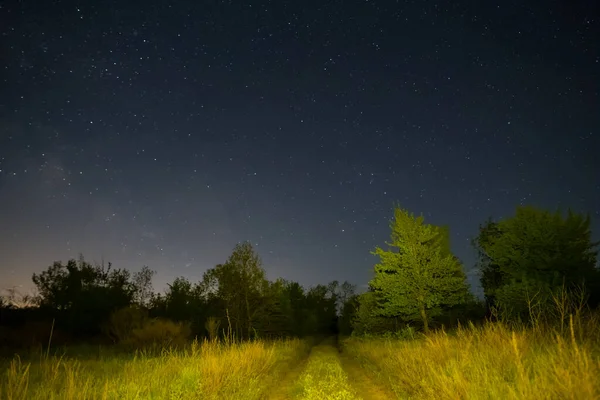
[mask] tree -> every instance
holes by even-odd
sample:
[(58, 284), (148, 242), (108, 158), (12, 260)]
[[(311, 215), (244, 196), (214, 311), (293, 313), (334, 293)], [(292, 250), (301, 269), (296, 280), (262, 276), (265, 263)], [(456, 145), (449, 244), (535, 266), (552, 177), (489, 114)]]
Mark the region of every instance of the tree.
[(265, 291), (263, 299), (263, 312), (260, 313), (258, 324), (258, 330), (261, 334), (269, 337), (290, 336), (293, 332), (294, 325), (292, 305), (288, 290), (289, 283), (283, 279), (278, 279), (274, 282), (269, 282)]
[(10, 288), (6, 289), (7, 295), (5, 301), (12, 307), (21, 309), (24, 308), (30, 308), (34, 307), (37, 303), (38, 299), (36, 296), (29, 294), (24, 294), (19, 291), (15, 286)]
[(32, 279), (38, 290), (40, 306), (58, 313), (71, 331), (82, 334), (97, 334), (100, 329), (100, 325), (107, 320), (111, 312), (131, 304), (135, 290), (130, 280), (130, 272), (122, 269), (112, 269), (112, 264), (108, 263), (107, 269), (104, 265), (90, 265), (81, 255), (78, 261), (71, 259), (65, 265), (57, 261), (45, 271), (33, 275)]
[(469, 293), (465, 275), (460, 262), (450, 251), (449, 234), (447, 229), (424, 223), (424, 217), (416, 217), (396, 206), (394, 213), (395, 218), (390, 225), (391, 231), (391, 242), (386, 244), (392, 248), (386, 251), (379, 247), (372, 253), (380, 257), (380, 262), (375, 267), (375, 277), (370, 283), (376, 294), (378, 301), (378, 306), (375, 311), (378, 315), (390, 317), (399, 317), (405, 321), (420, 321), (425, 331), (429, 330), (430, 320), (442, 313), (442, 308), (461, 304), (467, 301)]
[[(530, 207), (518, 207), (514, 216), (497, 222), (489, 221), (481, 227), (475, 242), (480, 255), (481, 282), (489, 307), (497, 306), (504, 314), (512, 318), (529, 317), (532, 298), (542, 309), (544, 303), (551, 301), (552, 293), (562, 286), (573, 288), (583, 285), (589, 293), (597, 293), (599, 277), (597, 266), (598, 244), (591, 240), (590, 217), (568, 212), (565, 218), (560, 212), (551, 212)], [(590, 303), (594, 306), (598, 304), (598, 298), (592, 298)]]
[(499, 265), (489, 258), (486, 252), (486, 250), (500, 234), (496, 223), (490, 219), (480, 226), (478, 237), (472, 242), (479, 256), (478, 266), (480, 274), (480, 281), (482, 286), (487, 307), (491, 309), (496, 306), (496, 291), (502, 286), (502, 282), (506, 279), (506, 274), (501, 270)]
[(209, 306), (205, 294), (205, 286), (199, 283), (193, 284), (184, 277), (176, 277), (172, 283), (168, 284), (165, 293), (152, 295), (149, 304), (150, 314), (152, 317), (165, 318), (178, 322), (189, 322), (193, 334), (198, 335), (206, 335), (205, 327), (206, 319), (211, 316)]
[(289, 300), (292, 324), (291, 329), (294, 335), (302, 337), (310, 330), (310, 326), (306, 322), (305, 316), (306, 300), (305, 290), (298, 282), (286, 282), (284, 289), (285, 295)]
[(337, 298), (336, 291), (338, 287), (338, 282), (334, 281), (326, 285), (317, 285), (308, 289), (306, 294), (305, 311), (305, 319), (307, 327), (312, 327), (312, 331), (305, 332), (310, 334), (321, 333), (330, 333), (337, 330)]
[(357, 311), (359, 306), (359, 296), (355, 294), (347, 296), (342, 304), (338, 319), (338, 332), (343, 335), (351, 335), (353, 328), (353, 321), (356, 316)]
[(156, 273), (156, 271), (150, 270), (148, 266), (143, 266), (141, 270), (133, 274), (133, 284), (135, 288), (134, 298), (134, 302), (139, 305), (146, 308), (149, 304), (152, 297), (153, 291), (152, 281), (153, 277)]
[(378, 304), (378, 299), (375, 292), (372, 289), (355, 297), (356, 298), (356, 308), (351, 321), (352, 331), (352, 335), (359, 335), (378, 334), (394, 330), (397, 330), (397, 318), (383, 317), (377, 311)]
[(220, 264), (206, 272), (203, 279), (203, 284), (209, 296), (220, 300), (223, 308), (222, 317), (227, 313), (233, 324), (233, 330), (238, 337), (252, 337), (255, 322), (259, 319), (260, 313), (264, 312), (264, 294), (268, 286), (261, 260), (249, 242), (243, 242), (235, 246), (232, 253), (224, 264)]

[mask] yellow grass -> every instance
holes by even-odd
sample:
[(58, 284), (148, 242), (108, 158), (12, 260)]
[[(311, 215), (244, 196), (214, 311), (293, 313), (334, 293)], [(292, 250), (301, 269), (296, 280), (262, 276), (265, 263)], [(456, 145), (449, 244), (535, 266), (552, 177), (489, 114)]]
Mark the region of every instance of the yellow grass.
[(444, 332), (438, 332), (419, 339), (409, 340), (364, 339), (350, 338), (344, 342), (344, 350), (359, 361), (364, 368), (370, 368), (382, 385), (388, 385), (400, 399), (546, 399), (600, 399), (600, 365), (597, 328), (590, 332), (587, 340), (577, 328), (578, 324), (572, 322), (569, 330), (562, 335), (550, 330), (543, 331), (522, 329), (512, 330), (499, 323), (460, 329), (452, 335)]
[(264, 397), (265, 393), (288, 368), (307, 353), (309, 345), (297, 339), (270, 343), (260, 341), (229, 345), (224, 345), (206, 341), (202, 343), (195, 342), (188, 348), (182, 351), (165, 349), (160, 356), (139, 353), (134, 357), (111, 357), (104, 359), (83, 359), (51, 357), (30, 363), (23, 362), (17, 357), (10, 362), (0, 381), (0, 398), (9, 400), (66, 399), (120, 399), (258, 399)]

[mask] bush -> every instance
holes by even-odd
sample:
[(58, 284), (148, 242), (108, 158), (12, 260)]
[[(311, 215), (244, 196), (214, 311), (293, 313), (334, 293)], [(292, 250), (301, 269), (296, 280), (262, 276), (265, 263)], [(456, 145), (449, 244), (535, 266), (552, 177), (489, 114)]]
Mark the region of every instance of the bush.
[(213, 317), (210, 317), (206, 320), (205, 327), (209, 335), (210, 340), (212, 341), (217, 340), (218, 336), (218, 330), (221, 322), (222, 321), (217, 318)]
[(110, 338), (113, 342), (120, 343), (128, 339), (134, 330), (142, 328), (147, 322), (148, 318), (146, 310), (133, 306), (129, 306), (116, 311), (111, 314), (107, 323), (103, 327), (103, 333)]
[(148, 320), (142, 327), (133, 329), (127, 339), (124, 340), (123, 343), (137, 348), (158, 347), (179, 347), (185, 345), (191, 333), (191, 329), (189, 323), (177, 323), (170, 320), (157, 318), (157, 319)]

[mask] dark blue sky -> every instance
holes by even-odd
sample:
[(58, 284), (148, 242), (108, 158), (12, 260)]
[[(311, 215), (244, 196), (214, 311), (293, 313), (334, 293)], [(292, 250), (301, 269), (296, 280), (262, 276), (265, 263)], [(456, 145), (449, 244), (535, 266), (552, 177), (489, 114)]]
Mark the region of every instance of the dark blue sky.
[(0, 281), (4, 288), (16, 285), (31, 286), (31, 274), (82, 252), (89, 261), (105, 260), (134, 271), (146, 265), (158, 272), (154, 286), (159, 289), (179, 275), (197, 281), (205, 270), (225, 260), (238, 240), (254, 242), (269, 276), (292, 279), (306, 285), (346, 279), (361, 286), (367, 283), (376, 259), (370, 251), (387, 240), (393, 203), (425, 216), (427, 222), (450, 225), (454, 249), (471, 276), (475, 258), (469, 242), (485, 218), (509, 216), (520, 203), (590, 212), (598, 235), (600, 216), (600, 22), (597, 1), (424, 2), (370, 1), (171, 1), (19, 1), (3, 2), (0, 8), (1, 53), (0, 108)]

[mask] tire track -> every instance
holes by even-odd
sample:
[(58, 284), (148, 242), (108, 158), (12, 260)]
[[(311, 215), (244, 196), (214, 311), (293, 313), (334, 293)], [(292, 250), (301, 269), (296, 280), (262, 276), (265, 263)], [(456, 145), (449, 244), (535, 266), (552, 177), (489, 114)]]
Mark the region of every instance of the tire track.
[(387, 400), (398, 398), (390, 389), (379, 384), (357, 361), (346, 355), (339, 352), (335, 338), (330, 338), (311, 348), (309, 355), (291, 369), (281, 381), (277, 382), (265, 398), (271, 400), (327, 400), (340, 398), (358, 400)]
[(397, 395), (389, 388), (377, 383), (373, 376), (368, 372), (355, 360), (349, 356), (342, 353), (340, 355), (340, 359), (343, 367), (353, 387), (358, 395), (364, 399), (373, 400), (383, 400), (398, 399)]

